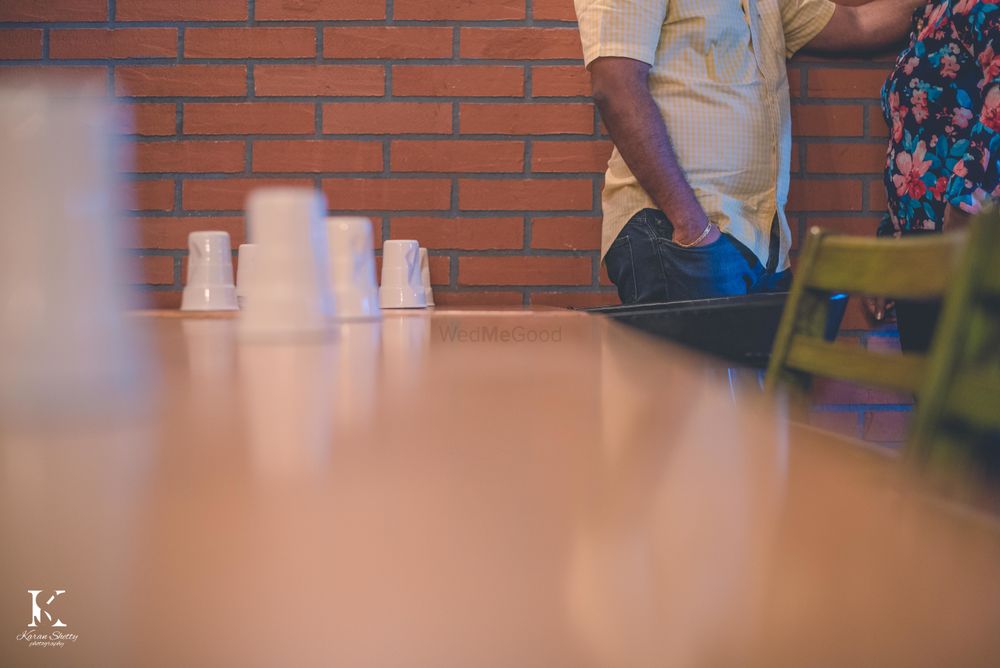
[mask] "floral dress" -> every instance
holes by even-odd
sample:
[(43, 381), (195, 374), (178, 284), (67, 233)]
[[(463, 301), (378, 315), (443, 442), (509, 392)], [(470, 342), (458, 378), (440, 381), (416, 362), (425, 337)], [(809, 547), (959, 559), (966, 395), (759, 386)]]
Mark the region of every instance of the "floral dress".
[(915, 26), (908, 47), (902, 52), (882, 92), (882, 107), (891, 130), (885, 179), (891, 215), (880, 229), (880, 235), (940, 230), (946, 205), (972, 204), (976, 195), (1000, 195), (1000, 4), (1000, 0), (931, 0), (926, 7), (914, 13)]

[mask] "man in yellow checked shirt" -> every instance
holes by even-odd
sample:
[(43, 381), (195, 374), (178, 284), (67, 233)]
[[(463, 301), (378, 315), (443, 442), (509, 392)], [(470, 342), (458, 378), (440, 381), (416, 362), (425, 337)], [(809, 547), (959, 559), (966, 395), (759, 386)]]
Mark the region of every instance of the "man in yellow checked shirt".
[(801, 48), (824, 52), (874, 51), (902, 40), (909, 31), (911, 14), (925, 0), (874, 0), (858, 7), (840, 6), (828, 0), (575, 0), (585, 58), (591, 76), (594, 98), (615, 145), (606, 176), (603, 200), (602, 256), (624, 304), (662, 302), (786, 290), (790, 282), (788, 254), (792, 239), (784, 210), (788, 195), (791, 149), (791, 122), (786, 60)]

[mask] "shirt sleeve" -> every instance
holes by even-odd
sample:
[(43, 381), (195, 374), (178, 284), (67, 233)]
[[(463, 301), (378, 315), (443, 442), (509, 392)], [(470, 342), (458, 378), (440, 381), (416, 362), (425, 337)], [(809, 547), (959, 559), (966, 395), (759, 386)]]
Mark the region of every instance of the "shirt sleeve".
[(982, 19), (970, 22), (973, 40), (973, 53), (982, 75), (975, 95), (966, 94), (971, 100), (973, 116), (976, 120), (969, 138), (969, 147), (963, 159), (956, 163), (947, 191), (948, 201), (953, 206), (974, 205), (976, 194), (1000, 197), (1000, 11), (988, 11)]
[(574, 0), (583, 48), (585, 64), (588, 68), (595, 59), (602, 57), (627, 57), (653, 65), (668, 6), (669, 0)]
[(810, 42), (820, 32), (827, 26), (838, 6), (830, 0), (781, 0), (780, 5), (786, 45), (786, 55), (789, 59), (798, 51)]

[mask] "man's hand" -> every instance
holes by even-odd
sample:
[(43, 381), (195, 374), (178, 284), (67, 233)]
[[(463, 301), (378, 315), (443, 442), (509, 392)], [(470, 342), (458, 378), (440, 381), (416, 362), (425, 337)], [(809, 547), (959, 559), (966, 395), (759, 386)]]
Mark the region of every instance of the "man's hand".
[(911, 18), (914, 11), (918, 8), (926, 5), (928, 0), (873, 0), (866, 4), (855, 6), (838, 5), (832, 18), (822, 31), (805, 46), (808, 51), (833, 53), (838, 52), (870, 52), (886, 49), (901, 42), (911, 31)]
[(690, 238), (686, 238), (679, 235), (675, 228), (672, 240), (678, 244), (687, 247), (697, 247), (706, 246), (718, 240), (721, 236), (721, 231), (715, 224), (707, 223), (708, 231), (707, 235), (695, 244), (693, 242), (706, 232), (704, 227), (701, 232)]
[[(594, 99), (606, 127), (619, 152), (639, 183), (668, 218), (674, 227), (673, 241), (682, 244), (694, 242), (705, 230), (709, 220), (699, 203), (679, 163), (662, 116), (649, 90), (648, 83), (649, 65), (633, 59), (617, 57), (602, 57), (594, 61), (590, 67)], [(705, 245), (718, 239), (721, 232), (713, 225), (710, 234), (696, 245)]]

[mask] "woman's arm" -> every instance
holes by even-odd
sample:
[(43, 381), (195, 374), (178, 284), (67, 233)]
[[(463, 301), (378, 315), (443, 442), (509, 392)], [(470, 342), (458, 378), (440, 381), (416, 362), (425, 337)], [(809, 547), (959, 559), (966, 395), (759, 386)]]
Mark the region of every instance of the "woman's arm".
[(1000, 195), (1000, 103), (1000, 11), (995, 4), (980, 3), (969, 11), (967, 30), (971, 36), (971, 46), (982, 76), (979, 83), (977, 94), (971, 97), (973, 116), (976, 120), (970, 136), (970, 146), (963, 160), (957, 163), (947, 193), (949, 204), (945, 214), (944, 229), (957, 227), (964, 223), (969, 214), (976, 213), (987, 198)]

